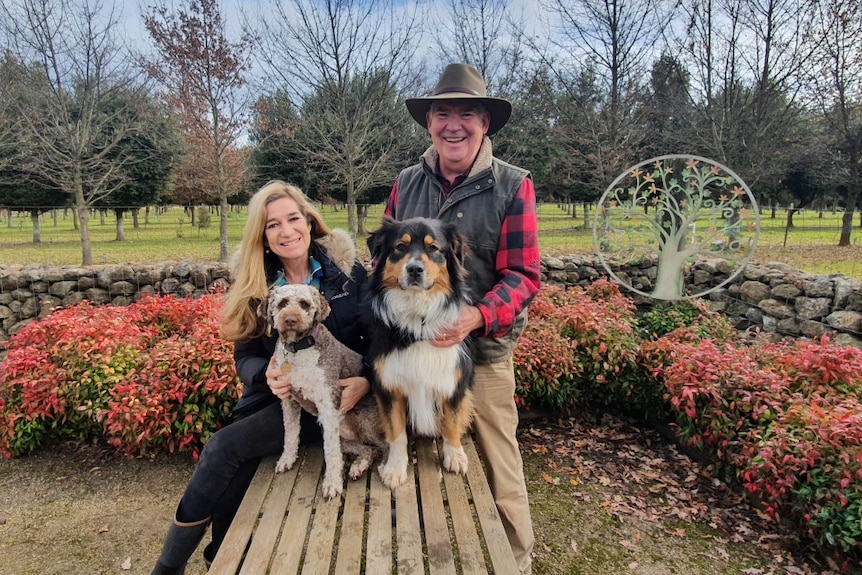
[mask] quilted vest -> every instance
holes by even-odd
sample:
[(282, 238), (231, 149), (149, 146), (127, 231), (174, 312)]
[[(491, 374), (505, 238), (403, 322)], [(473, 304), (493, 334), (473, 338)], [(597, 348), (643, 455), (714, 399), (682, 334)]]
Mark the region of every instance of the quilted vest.
[[(472, 291), (473, 300), (482, 298), (498, 281), (496, 270), (496, 256), (504, 217), (524, 178), (529, 176), (529, 172), (492, 157), (487, 167), (476, 166), (464, 182), (452, 190), (448, 198), (444, 196), (426, 152), (423, 161), (403, 170), (397, 178), (397, 206), (392, 216), (398, 221), (414, 217), (428, 217), (454, 223), (467, 239), (469, 251), (465, 264), (468, 273), (467, 282)], [(493, 363), (505, 360), (511, 354), (518, 337), (526, 325), (526, 309), (517, 317), (511, 333), (499, 338), (476, 338), (477, 363)]]

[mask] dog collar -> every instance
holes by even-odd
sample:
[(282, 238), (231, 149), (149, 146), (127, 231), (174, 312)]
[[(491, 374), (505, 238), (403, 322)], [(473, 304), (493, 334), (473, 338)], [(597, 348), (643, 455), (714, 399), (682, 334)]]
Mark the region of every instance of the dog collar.
[(310, 334), (294, 342), (288, 343), (287, 342), (286, 347), (289, 352), (294, 353), (313, 347), (315, 344), (315, 337), (317, 334), (317, 328), (314, 328)]

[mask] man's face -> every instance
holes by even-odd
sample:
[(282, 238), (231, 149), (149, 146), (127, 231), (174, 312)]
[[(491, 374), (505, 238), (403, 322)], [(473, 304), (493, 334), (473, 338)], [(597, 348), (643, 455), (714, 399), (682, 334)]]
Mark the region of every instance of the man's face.
[(479, 104), (461, 100), (441, 100), (433, 103), (427, 115), (427, 123), (432, 142), (440, 157), (440, 168), (443, 176), (450, 180), (466, 171), (474, 160), (480, 148), (484, 136), (488, 129), (490, 120), (489, 114)]

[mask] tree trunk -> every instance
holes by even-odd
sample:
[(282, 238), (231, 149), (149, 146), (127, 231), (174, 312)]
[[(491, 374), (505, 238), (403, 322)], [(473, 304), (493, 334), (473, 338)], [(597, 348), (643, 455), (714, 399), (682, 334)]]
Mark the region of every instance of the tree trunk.
[(356, 209), (355, 186), (355, 182), (352, 176), (347, 179), (347, 198), (348, 220), (348, 232), (352, 238), (356, 238), (356, 231), (357, 227), (356, 222)]
[(358, 235), (363, 237), (366, 233), (366, 224), (368, 213), (368, 204), (362, 204), (357, 207), (358, 217)]
[(651, 295), (653, 298), (672, 301), (681, 299), (683, 292), (683, 274), (686, 252), (675, 249), (678, 242), (668, 242), (659, 252), (657, 268), (657, 275), (654, 290)]
[(229, 256), (228, 235), (228, 225), (229, 211), (230, 207), (228, 201), (226, 192), (222, 192), (220, 200), (220, 229), (219, 233), (220, 243), (220, 261), (224, 262), (228, 261)]
[(79, 222), (79, 229), (81, 241), (82, 255), (82, 265), (88, 266), (93, 264), (91, 241), (89, 231), (89, 217), (88, 208), (85, 199), (82, 180), (79, 172), (75, 176), (75, 204)]
[(124, 210), (120, 209), (115, 209), (116, 227), (116, 241), (120, 242), (125, 241), (124, 224)]
[(842, 223), (840, 237), (838, 247), (851, 246), (852, 221), (859, 195), (859, 185), (854, 183), (851, 190), (848, 194), (845, 210), (842, 216)]
[(31, 220), (33, 227), (33, 244), (41, 244), (41, 228), (40, 224), (39, 211), (34, 209), (30, 211)]
[(787, 221), (786, 225), (787, 229), (792, 229), (794, 228), (793, 217), (794, 215), (798, 210), (794, 208), (789, 208), (787, 212)]

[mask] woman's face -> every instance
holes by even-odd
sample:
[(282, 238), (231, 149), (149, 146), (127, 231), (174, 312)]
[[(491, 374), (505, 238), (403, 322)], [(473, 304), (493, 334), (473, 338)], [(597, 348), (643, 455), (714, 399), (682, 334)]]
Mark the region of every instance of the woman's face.
[(310, 225), (306, 217), (301, 213), (297, 204), (293, 199), (285, 197), (269, 203), (266, 208), (266, 218), (264, 236), (264, 244), (283, 261), (308, 258), (311, 239), (310, 232)]

